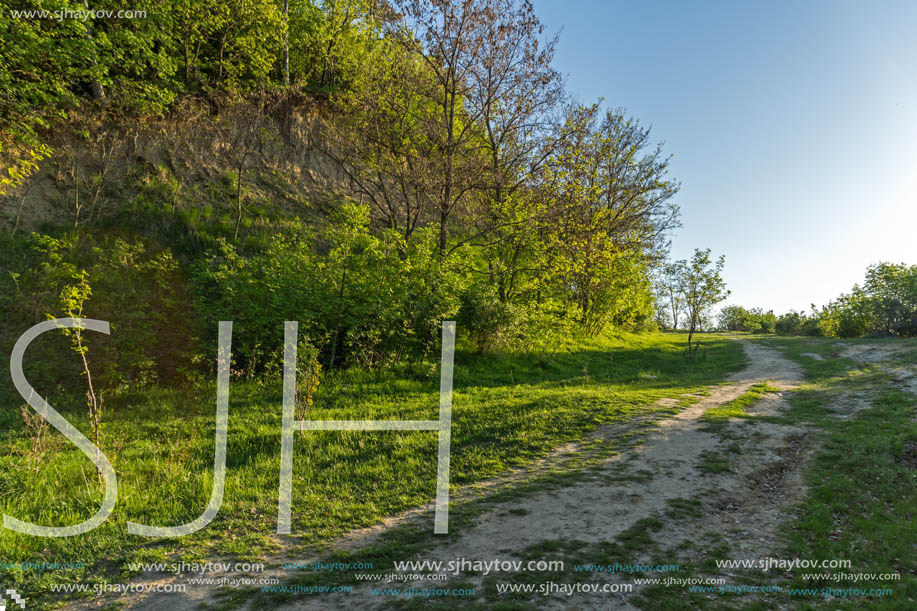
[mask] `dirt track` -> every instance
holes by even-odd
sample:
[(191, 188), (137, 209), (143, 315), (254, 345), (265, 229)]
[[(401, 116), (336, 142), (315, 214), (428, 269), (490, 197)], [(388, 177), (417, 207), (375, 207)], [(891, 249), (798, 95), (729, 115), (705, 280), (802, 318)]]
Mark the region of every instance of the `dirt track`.
[[(704, 532), (715, 532), (725, 537), (735, 558), (773, 556), (779, 524), (791, 518), (786, 512), (805, 492), (800, 470), (810, 449), (804, 429), (756, 421), (732, 421), (726, 428), (727, 435), (703, 430), (701, 417), (706, 410), (739, 397), (755, 383), (766, 382), (782, 390), (792, 389), (802, 381), (801, 369), (772, 348), (741, 341), (750, 362), (745, 369), (731, 376), (726, 385), (714, 387), (694, 405), (659, 423), (640, 446), (604, 461), (591, 477), (562, 488), (533, 493), (510, 502), (499, 503), (481, 515), (475, 526), (448, 544), (433, 544), (421, 555), (401, 560), (449, 560), (461, 557), (474, 560), (514, 560), (513, 552), (547, 540), (610, 541), (644, 517), (660, 518), (664, 526), (653, 534), (655, 541), (669, 549)], [(370, 587), (444, 587), (443, 582), (409, 581), (402, 584), (359, 583), (348, 593), (300, 597), (283, 609), (360, 609), (380, 607), (390, 599), (369, 594)], [(186, 594), (156, 594), (130, 600), (131, 609), (168, 610), (193, 607), (202, 602), (213, 602), (217, 587), (191, 586)], [(622, 595), (599, 594), (595, 596), (579, 593), (573, 599), (561, 595), (547, 600), (548, 607), (587, 609), (631, 608)], [(339, 546), (353, 550), (375, 539), (381, 532), (424, 512), (416, 511), (390, 520), (384, 525), (355, 533), (341, 540)], [(741, 452), (730, 454), (730, 471), (712, 474), (698, 468), (706, 453), (722, 453), (727, 443), (741, 447)], [(671, 500), (698, 497), (702, 498), (698, 516), (689, 522), (664, 516)], [(768, 394), (749, 409), (752, 414), (775, 414), (788, 407), (781, 393)], [(146, 583), (176, 583), (173, 578), (143, 574), (134, 581)], [(463, 573), (461, 582), (482, 585), (483, 575)], [(274, 568), (258, 576), (286, 577), (289, 573)], [(640, 473), (646, 476), (628, 481), (621, 473)], [(630, 563), (649, 562), (649, 556), (626, 559)], [(376, 567), (376, 573), (394, 573), (393, 567)], [(614, 429), (599, 434), (614, 435)], [(298, 563), (313, 559), (295, 558)]]
[[(729, 473), (711, 475), (697, 469), (703, 453), (721, 451), (722, 438), (716, 433), (702, 431), (701, 417), (705, 410), (737, 398), (753, 384), (766, 381), (784, 391), (799, 385), (803, 376), (797, 365), (782, 357), (777, 350), (742, 341), (751, 364), (730, 378), (729, 385), (711, 388), (709, 396), (662, 423), (640, 447), (607, 461), (602, 470), (619, 474), (622, 460), (629, 472), (651, 471), (654, 478), (645, 482), (622, 482), (616, 485), (599, 484), (601, 471), (595, 480), (524, 498), (512, 504), (504, 503), (483, 515), (477, 525), (452, 544), (435, 547), (420, 556), (403, 560), (516, 559), (505, 550), (518, 550), (545, 540), (568, 539), (590, 542), (609, 541), (643, 517), (662, 517), (671, 499), (693, 497), (703, 490), (718, 490), (718, 494), (704, 500), (700, 525), (693, 521), (689, 528), (677, 520), (665, 519), (663, 529), (654, 535), (669, 548), (707, 529), (723, 533), (738, 557), (766, 556), (774, 544), (778, 524), (787, 518), (784, 508), (804, 492), (798, 468), (805, 454), (805, 430), (758, 422), (730, 424), (729, 431), (744, 448)], [(384, 598), (370, 597), (368, 584), (349, 593), (306, 598), (284, 609), (372, 608), (385, 602)], [(631, 608), (622, 597), (575, 595), (575, 602), (564, 596), (551, 599), (552, 607), (586, 609)], [(787, 406), (780, 394), (767, 395), (749, 411), (759, 414), (774, 414)], [(408, 582), (401, 587), (442, 587), (441, 582)], [(463, 581), (481, 584), (481, 575), (465, 575)], [(628, 559), (630, 563), (649, 562), (648, 557)]]

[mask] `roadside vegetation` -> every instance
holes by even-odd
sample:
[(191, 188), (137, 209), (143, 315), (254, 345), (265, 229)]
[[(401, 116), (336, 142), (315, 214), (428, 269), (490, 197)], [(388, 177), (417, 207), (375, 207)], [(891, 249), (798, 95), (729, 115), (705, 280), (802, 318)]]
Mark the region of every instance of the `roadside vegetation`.
[[(901, 580), (803, 580), (797, 575), (784, 587), (808, 588), (892, 588), (893, 596), (831, 601), (833, 608), (858, 609), (868, 602), (870, 609), (897, 609), (917, 601), (917, 579), (912, 568), (917, 565), (917, 553), (912, 542), (917, 540), (917, 529), (910, 514), (917, 503), (917, 479), (914, 449), (917, 445), (917, 428), (914, 417), (917, 401), (913, 387), (917, 349), (912, 340), (905, 343), (880, 339), (842, 342), (801, 338), (776, 338), (769, 341), (804, 368), (808, 383), (790, 395), (792, 408), (782, 417), (786, 422), (804, 425), (816, 431), (818, 447), (805, 472), (810, 492), (798, 511), (799, 518), (786, 525), (786, 551), (790, 556), (821, 560), (850, 559), (852, 568), (842, 571), (815, 571), (811, 573), (883, 574), (898, 573)], [(887, 351), (878, 358), (858, 359), (849, 349)], [(822, 360), (812, 358), (813, 353), (822, 356)], [(807, 598), (814, 603), (818, 597)]]

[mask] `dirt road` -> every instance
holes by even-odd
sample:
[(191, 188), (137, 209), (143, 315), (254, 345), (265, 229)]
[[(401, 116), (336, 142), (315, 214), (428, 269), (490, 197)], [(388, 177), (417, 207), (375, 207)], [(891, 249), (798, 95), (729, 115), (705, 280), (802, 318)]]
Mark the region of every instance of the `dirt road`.
[[(503, 504), (484, 514), (477, 525), (451, 544), (434, 547), (410, 560), (494, 559), (519, 560), (512, 551), (535, 547), (543, 542), (569, 539), (588, 543), (610, 541), (643, 518), (661, 518), (664, 526), (653, 535), (669, 548), (710, 529), (721, 533), (740, 557), (765, 557), (774, 545), (777, 525), (786, 518), (785, 508), (804, 493), (798, 467), (804, 458), (806, 433), (801, 429), (758, 422), (730, 424), (727, 435), (704, 431), (701, 417), (706, 410), (737, 398), (755, 384), (764, 382), (786, 391), (802, 382), (800, 367), (781, 356), (777, 350), (742, 341), (750, 365), (730, 378), (728, 385), (712, 388), (708, 397), (663, 422), (642, 446), (607, 461), (590, 481)], [(374, 608), (386, 603), (386, 598), (369, 596), (370, 584), (346, 593), (304, 598), (285, 609)], [(630, 608), (623, 596), (577, 594), (572, 600), (562, 595), (549, 599), (552, 608), (603, 609)], [(702, 491), (717, 491), (702, 502), (700, 519), (687, 526), (679, 519), (665, 518), (671, 500), (692, 498)], [(704, 456), (722, 452), (726, 444), (738, 443), (742, 449), (727, 473), (711, 474), (699, 468)], [(757, 414), (775, 414), (787, 406), (778, 392), (766, 396), (748, 411)], [(631, 473), (653, 473), (650, 481), (620, 481), (622, 464)], [(439, 581), (418, 581), (390, 585), (397, 587), (443, 587)], [(461, 582), (482, 585), (482, 575), (464, 574)], [(614, 475), (615, 485), (602, 484), (603, 472)], [(632, 564), (650, 562), (645, 555), (627, 560)]]
[[(670, 550), (714, 532), (725, 539), (734, 558), (774, 556), (779, 524), (792, 518), (786, 511), (806, 493), (800, 472), (810, 449), (807, 430), (758, 420), (733, 420), (718, 430), (711, 430), (701, 418), (705, 411), (738, 398), (754, 384), (765, 382), (785, 392), (802, 382), (801, 369), (774, 349), (742, 340), (749, 362), (744, 370), (731, 376), (725, 385), (713, 387), (697, 403), (660, 422), (641, 445), (600, 463), (588, 478), (575, 480), (569, 486), (536, 492), (493, 505), (473, 525), (444, 545), (433, 538), (425, 552), (401, 560), (526, 560), (518, 552), (573, 540), (580, 547), (611, 542), (646, 518), (654, 519), (653, 543), (626, 560), (630, 564), (650, 562), (649, 548)], [(393, 601), (391, 597), (372, 595), (370, 590), (382, 587), (449, 588), (448, 582), (420, 578), (392, 584), (357, 582), (351, 592), (296, 597), (281, 609), (375, 609)], [(639, 588), (628, 594), (601, 593), (551, 596), (539, 602), (539, 607), (589, 609), (633, 608), (626, 602)], [(215, 587), (192, 586), (185, 594), (163, 594), (131, 599), (130, 608), (152, 610), (183, 608), (214, 600)], [(781, 392), (767, 394), (746, 411), (755, 415), (776, 415), (788, 406)], [(356, 533), (340, 543), (351, 550), (374, 539), (384, 529), (404, 520), (395, 518), (383, 527)], [(462, 586), (487, 590), (486, 576), (470, 571), (459, 576)], [(596, 574), (588, 579), (605, 583), (633, 581), (627, 576)], [(671, 510), (688, 503), (692, 510), (692, 520), (685, 520)], [(501, 599), (491, 590), (486, 599), (479, 594), (475, 601), (484, 605)], [(286, 578), (290, 573), (278, 568), (259, 575)], [(394, 567), (374, 567), (374, 573), (394, 573)], [(157, 581), (153, 576), (139, 576), (138, 581), (149, 583)], [(563, 582), (563, 573), (545, 577)], [(307, 562), (314, 559), (289, 558), (285, 561)], [(588, 556), (577, 559), (579, 563), (594, 562)], [(712, 468), (726, 460), (729, 468)]]
[[(568, 485), (523, 494), (511, 500), (490, 504), (470, 528), (464, 528), (446, 543), (432, 536), (424, 551), (398, 560), (447, 562), (461, 557), (471, 561), (528, 561), (534, 550), (563, 548), (568, 543), (587, 555), (567, 557), (584, 564), (596, 561), (588, 555), (589, 546), (607, 545), (651, 519), (651, 544), (629, 548), (628, 564), (649, 563), (662, 551), (693, 549), (689, 543), (716, 537), (728, 544), (728, 558), (757, 558), (777, 555), (778, 526), (794, 517), (787, 512), (806, 494), (801, 469), (813, 447), (806, 429), (754, 419), (736, 419), (715, 430), (702, 417), (706, 411), (740, 397), (754, 385), (765, 382), (781, 391), (766, 394), (746, 410), (750, 415), (776, 415), (789, 407), (782, 393), (803, 382), (800, 367), (782, 356), (778, 350), (739, 339), (749, 359), (747, 367), (682, 411), (659, 422), (642, 443), (593, 467), (588, 477), (572, 479)], [(475, 587), (477, 596), (460, 602), (495, 603), (504, 596), (494, 591), (493, 582), (514, 582), (520, 574), (467, 572), (443, 579), (408, 579), (391, 582), (354, 582), (352, 592), (294, 596), (277, 609), (377, 609), (394, 601), (391, 596), (372, 595), (371, 590), (388, 587), (419, 588)], [(563, 609), (632, 609), (627, 601), (642, 588), (637, 584), (630, 593), (559, 594), (538, 599), (540, 607)], [(216, 602), (219, 587), (190, 586), (184, 594), (153, 594), (130, 598), (129, 609), (172, 610)], [(343, 538), (337, 547), (356, 552), (384, 532), (416, 517), (428, 518), (423, 508)], [(596, 573), (585, 578), (587, 583), (633, 583), (632, 576)], [(493, 485), (457, 494), (456, 498), (486, 497), (488, 492), (514, 485), (506, 478)], [(135, 581), (143, 583), (179, 583), (172, 577), (141, 575)], [(257, 575), (285, 580), (291, 573), (278, 567)], [(546, 580), (564, 582), (564, 572), (538, 574)], [(284, 557), (279, 562), (311, 562), (316, 558)], [(560, 450), (548, 462), (579, 450), (574, 447)], [(396, 573), (393, 566), (374, 568), (373, 573)], [(600, 429), (598, 435), (618, 435), (615, 429)], [(213, 573), (213, 579), (240, 575)], [(682, 514), (687, 506), (690, 520)], [(551, 468), (543, 462), (538, 469)]]

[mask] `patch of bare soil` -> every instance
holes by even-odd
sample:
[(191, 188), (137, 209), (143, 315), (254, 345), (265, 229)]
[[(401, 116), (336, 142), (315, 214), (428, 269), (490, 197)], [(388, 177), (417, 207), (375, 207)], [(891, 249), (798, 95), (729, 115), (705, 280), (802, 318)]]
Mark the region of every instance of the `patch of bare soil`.
[(871, 407), (872, 393), (867, 390), (862, 392), (849, 392), (845, 394), (834, 394), (830, 399), (828, 407), (836, 418), (847, 420), (856, 416), (858, 412)]
[(886, 361), (900, 353), (905, 351), (910, 347), (906, 343), (884, 344), (856, 344), (848, 346), (841, 352), (841, 356), (864, 363), (875, 363)]
[[(913, 339), (896, 339), (880, 344), (861, 344), (848, 346), (840, 354), (841, 356), (876, 367), (891, 377), (894, 384), (898, 385), (904, 390), (917, 394), (917, 342)], [(897, 358), (909, 353), (913, 356), (910, 363), (898, 364), (889, 364), (889, 360)]]

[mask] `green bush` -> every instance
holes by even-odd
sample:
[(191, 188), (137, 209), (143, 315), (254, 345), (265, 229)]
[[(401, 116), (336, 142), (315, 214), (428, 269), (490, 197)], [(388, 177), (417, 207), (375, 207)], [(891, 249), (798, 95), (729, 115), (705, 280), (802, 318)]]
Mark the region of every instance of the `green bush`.
[(410, 355), (422, 355), (438, 344), (441, 321), (452, 319), (459, 306), (456, 298), (459, 276), (441, 265), (430, 239), (417, 239), (410, 248), (392, 231), (376, 236), (369, 232), (367, 208), (346, 203), (333, 215), (327, 226), (310, 233), (303, 228), (272, 239), (264, 252), (245, 258), (225, 240), (215, 254), (195, 269), (195, 283), (198, 288), (200, 312), (213, 342), (218, 320), (234, 320), (233, 354), (238, 367), (253, 371), (263, 369), (267, 360), (277, 363), (282, 357), (283, 321), (298, 320), (300, 330), (319, 351), (319, 359), (327, 369), (347, 365), (374, 366)]
[[(7, 355), (18, 337), (31, 326), (47, 319), (67, 316), (67, 304), (76, 290), (83, 296), (81, 316), (110, 322), (110, 336), (86, 332), (85, 339), (94, 379), (101, 389), (131, 388), (159, 382), (178, 383), (186, 378), (196, 347), (194, 319), (190, 316), (192, 297), (186, 279), (169, 251), (149, 241), (121, 235), (66, 232), (58, 236), (35, 233), (29, 237), (3, 244), (19, 253), (7, 266), (6, 275), (10, 290), (0, 304), (4, 312), (3, 348)], [(79, 364), (60, 335), (48, 333), (35, 340), (23, 365), (34, 386), (75, 390), (82, 387)]]
[(462, 295), (457, 321), (461, 333), (471, 341), (478, 353), (491, 352), (508, 345), (518, 331), (521, 320), (519, 309), (511, 304), (500, 301), (493, 286), (489, 284), (476, 284)]

